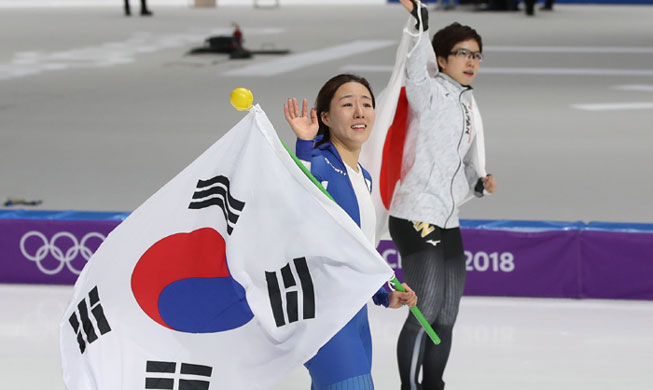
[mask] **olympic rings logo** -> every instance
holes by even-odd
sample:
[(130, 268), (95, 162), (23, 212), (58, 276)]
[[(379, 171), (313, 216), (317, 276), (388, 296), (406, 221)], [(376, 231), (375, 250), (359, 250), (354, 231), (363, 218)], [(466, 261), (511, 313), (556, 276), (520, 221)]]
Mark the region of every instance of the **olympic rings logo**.
[[(42, 233), (38, 231), (30, 231), (22, 236), (20, 243), (20, 249), (23, 256), (28, 260), (35, 262), (39, 270), (43, 273), (49, 275), (54, 275), (60, 272), (65, 265), (72, 273), (78, 275), (81, 273), (81, 269), (76, 269), (72, 263), (80, 254), (87, 262), (95, 252), (87, 246), (87, 242), (93, 238), (98, 238), (103, 242), (107, 237), (97, 232), (93, 232), (87, 233), (79, 242), (76, 236), (68, 232), (59, 232), (52, 236), (50, 240)], [(41, 241), (41, 245), (35, 251), (26, 249), (26, 241), (33, 237)], [(60, 263), (54, 268), (50, 269), (43, 265), (43, 260), (50, 255)], [(68, 249), (62, 249), (57, 243), (63, 241), (70, 241), (71, 245)]]

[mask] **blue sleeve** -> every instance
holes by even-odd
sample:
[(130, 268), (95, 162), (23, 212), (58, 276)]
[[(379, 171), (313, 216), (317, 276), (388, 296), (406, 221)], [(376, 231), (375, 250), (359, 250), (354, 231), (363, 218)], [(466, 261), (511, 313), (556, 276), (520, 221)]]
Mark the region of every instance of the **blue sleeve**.
[(303, 140), (298, 138), (296, 142), (296, 155), (299, 160), (306, 161), (311, 161), (312, 155), (313, 150), (314, 140)]
[(384, 288), (386, 287), (382, 287), (374, 294), (373, 298), (373, 302), (377, 305), (383, 305), (384, 307), (388, 307), (389, 305), (389, 292)]

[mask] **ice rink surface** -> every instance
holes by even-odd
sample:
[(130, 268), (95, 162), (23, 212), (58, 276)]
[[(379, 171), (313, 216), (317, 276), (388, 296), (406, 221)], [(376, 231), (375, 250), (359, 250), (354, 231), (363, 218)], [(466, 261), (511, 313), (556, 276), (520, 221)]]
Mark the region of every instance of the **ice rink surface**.
[[(578, 300), (463, 297), (458, 322), (454, 330), (453, 347), (445, 377), (448, 390), (650, 390), (653, 382), (653, 302), (639, 301)], [(22, 390), (64, 390), (60, 366), (58, 340), (59, 322), (72, 291), (71, 287), (0, 285), (0, 312), (3, 316), (0, 325), (0, 374), (3, 389)], [(395, 353), (395, 342), (408, 311), (385, 309), (370, 305), (369, 309), (374, 351), (372, 376), (377, 390), (399, 390)], [(311, 384), (306, 369), (300, 367), (279, 384), (274, 390), (308, 390)]]
[[(249, 87), (285, 142), (294, 141), (281, 113), (286, 97), (313, 98), (326, 79), (345, 70), (367, 76), (378, 95), (387, 82), (405, 17), (399, 6), (347, 7), (298, 6), (264, 10), (241, 7), (206, 9), (160, 7), (152, 0), (153, 18), (124, 18), (118, 1), (115, 8), (0, 8), (0, 202), (9, 197), (44, 200), (41, 209), (132, 211), (243, 117), (229, 105), (228, 96), (233, 87)], [(486, 13), (464, 9), (431, 13), (432, 30), (455, 21), (474, 26), (483, 37), (486, 58), (474, 85), (486, 128), (488, 168), (497, 178), (500, 190), (495, 196), (468, 204), (463, 209), (462, 218), (653, 222), (653, 22), (653, 7), (556, 5), (555, 11), (528, 18), (522, 13)], [(653, 302), (464, 297), (447, 374), (448, 390), (648, 390), (653, 388)], [(32, 390), (63, 390), (58, 351), (58, 323), (71, 292), (71, 287), (0, 285), (0, 376), (3, 389)], [(375, 348), (373, 374), (378, 390), (399, 389), (393, 346), (406, 313), (372, 308), (370, 316)], [(290, 57), (258, 56), (250, 60), (229, 60), (223, 56), (186, 56), (191, 48), (201, 46), (207, 37), (231, 32), (231, 22), (240, 22), (248, 48), (291, 49)], [(300, 368), (277, 387), (281, 389), (309, 389), (308, 375)]]

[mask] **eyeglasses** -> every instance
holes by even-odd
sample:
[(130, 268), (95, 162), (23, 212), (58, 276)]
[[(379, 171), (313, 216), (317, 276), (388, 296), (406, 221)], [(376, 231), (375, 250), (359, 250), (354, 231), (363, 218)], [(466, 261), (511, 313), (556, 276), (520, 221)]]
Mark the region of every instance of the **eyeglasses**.
[(466, 49), (462, 49), (454, 50), (449, 53), (450, 55), (454, 55), (461, 58), (473, 59), (482, 62), (484, 57), (482, 52), (477, 52)]

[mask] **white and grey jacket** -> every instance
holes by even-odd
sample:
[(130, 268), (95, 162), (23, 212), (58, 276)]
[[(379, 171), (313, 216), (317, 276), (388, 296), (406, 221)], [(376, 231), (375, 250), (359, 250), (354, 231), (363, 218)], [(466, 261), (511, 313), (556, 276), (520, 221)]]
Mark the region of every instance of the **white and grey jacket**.
[[(406, 59), (406, 92), (410, 108), (410, 124), (407, 132), (401, 170), (401, 179), (391, 204), (390, 215), (409, 220), (427, 222), (442, 228), (454, 228), (459, 226), (458, 207), (473, 196), (483, 196), (483, 187), (477, 185), (480, 177), (486, 177), (482, 121), (470, 87), (463, 86), (447, 75), (433, 70), (433, 51), (427, 33), (423, 32), (420, 40), (419, 35), (413, 36), (413, 42), (418, 45)], [(431, 70), (434, 74), (430, 75), (426, 67), (429, 60)], [(404, 34), (411, 34), (406, 30)]]

